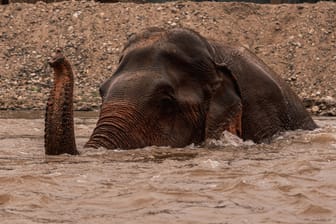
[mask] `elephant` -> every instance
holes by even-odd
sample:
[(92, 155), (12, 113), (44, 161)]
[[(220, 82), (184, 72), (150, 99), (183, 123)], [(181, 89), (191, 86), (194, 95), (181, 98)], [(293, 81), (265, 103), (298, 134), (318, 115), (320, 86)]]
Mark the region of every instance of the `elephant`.
[[(219, 42), (207, 39), (195, 31), (185, 28), (164, 29), (152, 27), (130, 36), (121, 53), (119, 64), (111, 76), (101, 84), (99, 91), (102, 101), (98, 120), (92, 134), (85, 147), (113, 149), (135, 149), (153, 145), (158, 146), (184, 147), (193, 143), (200, 144), (209, 138), (219, 138), (225, 130), (245, 140), (251, 140), (257, 143), (270, 142), (275, 134), (283, 131), (299, 129), (312, 130), (318, 127), (298, 97), (286, 82), (261, 60), (247, 48)], [(57, 154), (64, 153), (77, 154), (73, 126), (72, 99), (73, 75), (69, 61), (58, 51), (50, 64), (54, 71), (54, 87), (49, 97), (46, 113), (46, 154)]]

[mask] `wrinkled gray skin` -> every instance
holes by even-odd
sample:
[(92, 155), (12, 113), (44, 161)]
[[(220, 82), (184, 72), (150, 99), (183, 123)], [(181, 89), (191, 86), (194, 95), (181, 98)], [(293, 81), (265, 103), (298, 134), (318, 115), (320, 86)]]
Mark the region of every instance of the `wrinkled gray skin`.
[(207, 40), (194, 31), (179, 28), (167, 31), (157, 28), (150, 28), (139, 34), (131, 36), (122, 53), (118, 67), (112, 76), (104, 82), (100, 88), (102, 103), (100, 115), (97, 125), (86, 147), (104, 147), (109, 149), (120, 148), (124, 149), (137, 148), (151, 145), (181, 147), (194, 143), (199, 144), (207, 138), (218, 138), (224, 130), (230, 131), (245, 140), (249, 139), (258, 143), (263, 142), (268, 142), (274, 134), (285, 130), (306, 129), (311, 130), (317, 127), (297, 96), (283, 80), (257, 57), (245, 48), (222, 44)]

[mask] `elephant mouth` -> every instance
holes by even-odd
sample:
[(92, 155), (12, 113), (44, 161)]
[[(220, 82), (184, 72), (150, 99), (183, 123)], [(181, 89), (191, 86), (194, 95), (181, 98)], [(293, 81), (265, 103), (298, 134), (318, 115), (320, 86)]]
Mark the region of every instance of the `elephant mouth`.
[(142, 114), (136, 110), (134, 106), (124, 102), (115, 102), (111, 103), (107, 103), (103, 104), (101, 110), (98, 122), (89, 140), (85, 145), (85, 147), (97, 148), (102, 147), (109, 149), (126, 149), (141, 148), (146, 146), (155, 144), (157, 142), (159, 130), (153, 123), (153, 121), (144, 118)]

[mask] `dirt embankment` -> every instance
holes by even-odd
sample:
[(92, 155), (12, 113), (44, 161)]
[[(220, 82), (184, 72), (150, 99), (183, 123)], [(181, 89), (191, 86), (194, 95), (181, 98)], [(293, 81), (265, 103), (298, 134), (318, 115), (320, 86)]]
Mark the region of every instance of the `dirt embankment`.
[(252, 50), (289, 83), (304, 101), (308, 109), (315, 114), (336, 115), (336, 22), (336, 4), (331, 2), (321, 2), (317, 4), (283, 5), (263, 5), (243, 3), (189, 2), (172, 2), (161, 4), (145, 4), (123, 3), (105, 4), (94, 2), (79, 2), (70, 1), (50, 4), (39, 2), (35, 4), (18, 3), (0, 6), (0, 109), (44, 109), (48, 93), (52, 83), (52, 73), (46, 62), (52, 50), (60, 46), (72, 63), (76, 76), (75, 99), (75, 110), (89, 110), (98, 108), (100, 101), (98, 90), (100, 83), (111, 75), (116, 66), (119, 54), (128, 35), (150, 26), (171, 27), (186, 27), (194, 29), (207, 37), (227, 42), (238, 42)]

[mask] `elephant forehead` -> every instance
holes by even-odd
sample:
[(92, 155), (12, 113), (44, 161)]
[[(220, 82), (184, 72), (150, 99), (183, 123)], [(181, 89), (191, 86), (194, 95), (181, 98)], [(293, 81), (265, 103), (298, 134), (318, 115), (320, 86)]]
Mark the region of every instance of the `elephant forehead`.
[(108, 94), (111, 98), (112, 96), (125, 97), (139, 97), (139, 95), (146, 95), (153, 90), (152, 89), (160, 83), (167, 81), (160, 71), (161, 70), (142, 70), (144, 71), (126, 72), (117, 76), (109, 85)]
[(146, 83), (152, 83), (157, 80), (162, 79), (163, 79), (162, 71), (158, 69), (150, 69), (146, 70), (144, 69), (142, 70), (134, 71), (130, 71), (124, 72), (116, 77), (113, 81), (112, 83), (113, 85), (121, 83), (123, 83), (127, 85), (137, 84)]

